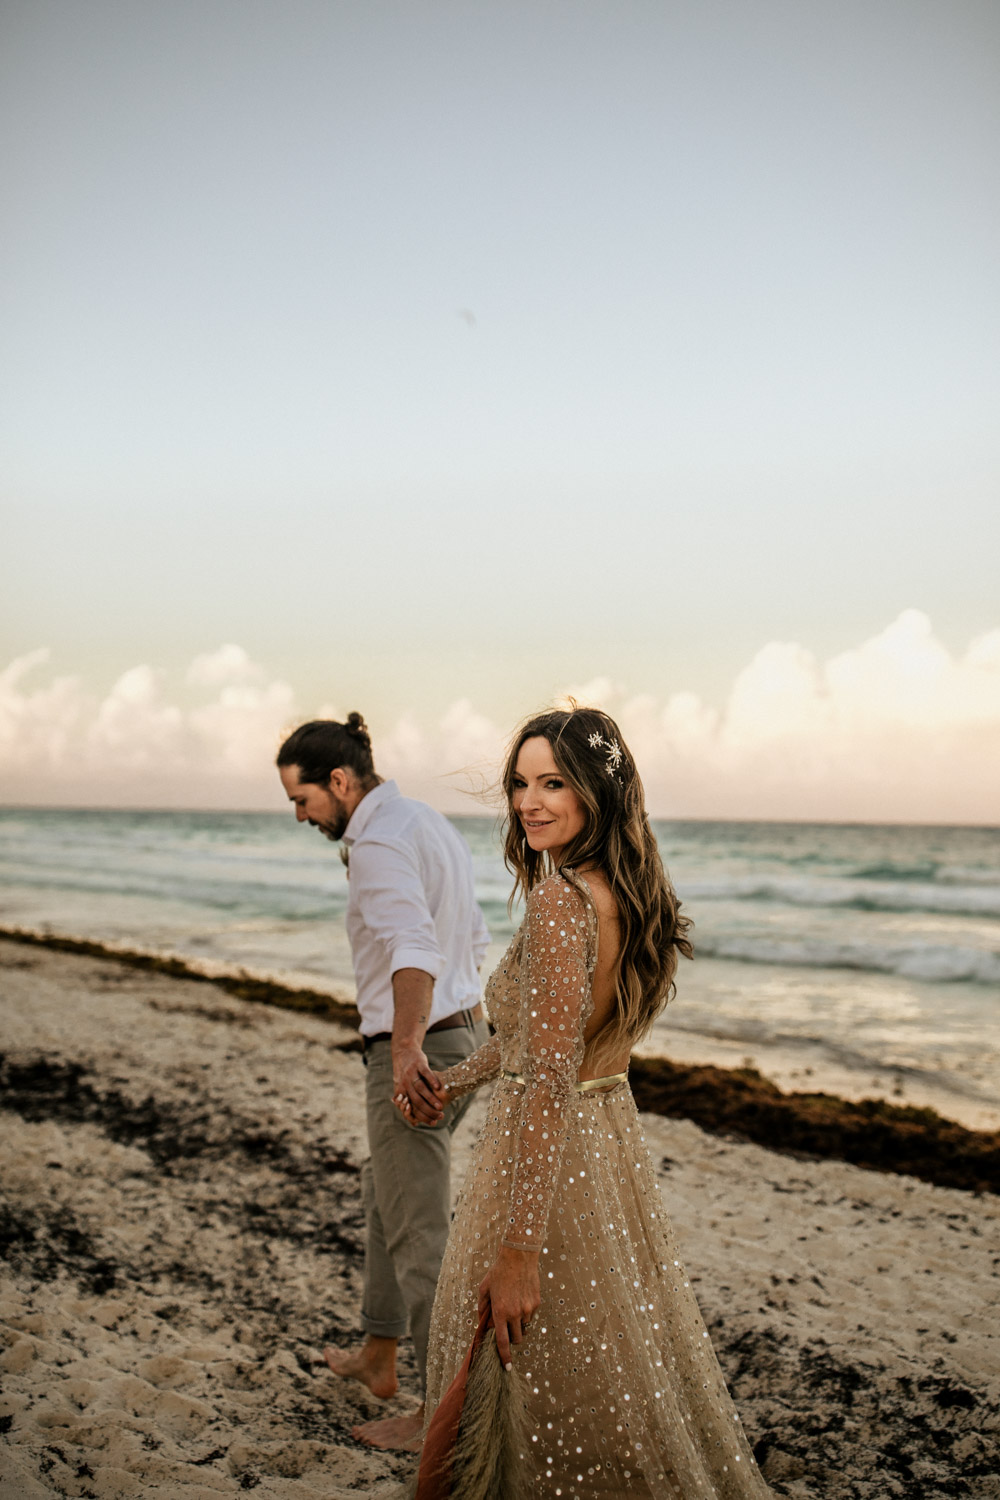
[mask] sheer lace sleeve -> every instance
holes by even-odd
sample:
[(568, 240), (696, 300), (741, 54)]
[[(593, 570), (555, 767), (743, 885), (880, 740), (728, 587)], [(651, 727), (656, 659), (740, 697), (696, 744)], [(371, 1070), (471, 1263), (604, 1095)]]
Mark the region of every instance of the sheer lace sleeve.
[(449, 1099), (457, 1099), (497, 1077), (501, 1067), (500, 1039), (498, 1034), (494, 1034), (489, 1040), (466, 1058), (440, 1073), (439, 1078), (448, 1089)]
[(539, 1250), (543, 1247), (551, 1203), (554, 1195), (584, 1049), (584, 1030), (592, 1008), (592, 957), (587, 907), (580, 892), (560, 873), (544, 881), (529, 897), (525, 919), (520, 981), (520, 1056), (524, 1084), (513, 1174), (511, 1208), (503, 1243), (511, 1248)]

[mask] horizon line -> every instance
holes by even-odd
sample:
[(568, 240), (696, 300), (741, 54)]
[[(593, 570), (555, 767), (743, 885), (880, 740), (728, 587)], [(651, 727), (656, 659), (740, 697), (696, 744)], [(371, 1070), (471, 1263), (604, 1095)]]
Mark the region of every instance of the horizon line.
[[(648, 814), (651, 822), (702, 824), (770, 825), (807, 827), (968, 829), (1000, 832), (1000, 822), (961, 822), (930, 820), (901, 820), (797, 818), (734, 816), (722, 817), (661, 814)], [(159, 806), (88, 804), (37, 804), (0, 802), (0, 814), (26, 812), (155, 814), (289, 817), (284, 809)], [(489, 813), (441, 812), (448, 820), (492, 817)]]

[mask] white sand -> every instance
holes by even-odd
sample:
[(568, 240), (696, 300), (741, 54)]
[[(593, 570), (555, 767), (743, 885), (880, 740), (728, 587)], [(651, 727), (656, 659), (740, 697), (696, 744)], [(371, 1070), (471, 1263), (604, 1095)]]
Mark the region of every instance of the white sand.
[[(404, 1394), (386, 1408), (318, 1363), (323, 1341), (352, 1335), (359, 1296), (361, 1229), (357, 1168), (364, 1152), (361, 1058), (336, 1050), (345, 1034), (319, 1020), (241, 1003), (208, 985), (138, 973), (118, 964), (0, 942), (0, 1015), (7, 1075), (0, 1178), (6, 1265), (1, 1284), (0, 1500), (53, 1495), (203, 1498), (243, 1493), (292, 1500), (390, 1494), (414, 1461), (364, 1450), (348, 1434), (358, 1419), (412, 1405), (413, 1366), (404, 1359)], [(824, 1500), (1000, 1496), (1000, 1202), (829, 1162), (805, 1162), (709, 1136), (689, 1123), (645, 1117), (664, 1192), (752, 1442), (762, 1439), (763, 1469), (780, 1493)], [(472, 1124), (460, 1137), (459, 1169), (471, 1150)]]

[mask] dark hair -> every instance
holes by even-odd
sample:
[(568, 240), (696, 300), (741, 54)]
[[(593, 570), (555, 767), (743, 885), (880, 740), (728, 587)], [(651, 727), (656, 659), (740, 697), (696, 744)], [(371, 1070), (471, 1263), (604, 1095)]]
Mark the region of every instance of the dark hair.
[(278, 751), (276, 762), (278, 767), (298, 766), (300, 781), (327, 785), (334, 769), (339, 767), (351, 770), (367, 791), (381, 780), (375, 773), (370, 736), (362, 716), (356, 711), (349, 714), (345, 723), (329, 720), (310, 721), (300, 726), (287, 737)]
[(688, 918), (680, 915), (680, 903), (665, 872), (645, 807), (644, 790), (633, 759), (615, 722), (600, 710), (573, 707), (569, 710), (551, 710), (532, 716), (515, 732), (501, 778), (507, 806), (504, 846), (505, 861), (525, 895), (549, 873), (548, 857), (531, 849), (513, 807), (513, 784), (518, 754), (526, 740), (540, 736), (549, 743), (557, 769), (579, 799), (585, 815), (584, 828), (563, 852), (563, 865), (574, 869), (599, 868), (607, 879), (619, 913), (621, 942), (616, 979), (617, 1009), (601, 1032), (601, 1045), (610, 1049), (639, 1041), (672, 995), (679, 955), (693, 957)]

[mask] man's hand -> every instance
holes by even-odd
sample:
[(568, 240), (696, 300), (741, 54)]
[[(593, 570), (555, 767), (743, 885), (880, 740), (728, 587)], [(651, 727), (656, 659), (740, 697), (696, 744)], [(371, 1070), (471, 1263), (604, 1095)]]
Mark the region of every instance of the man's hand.
[(433, 979), (427, 972), (415, 968), (402, 968), (392, 974), (394, 1017), (392, 1035), (393, 1101), (407, 1118), (418, 1124), (437, 1125), (443, 1117), (446, 1096), (422, 1048), (433, 1000)]
[(397, 1043), (394, 1037), (392, 1045), (393, 1079), (393, 1100), (406, 1116), (421, 1124), (437, 1125), (443, 1117), (446, 1094), (422, 1049), (415, 1044)]
[(499, 1255), (479, 1287), (479, 1312), (481, 1316), (485, 1308), (490, 1307), (499, 1356), (506, 1370), (511, 1367), (511, 1344), (523, 1343), (524, 1331), (541, 1302), (537, 1251), (520, 1250), (501, 1245)]

